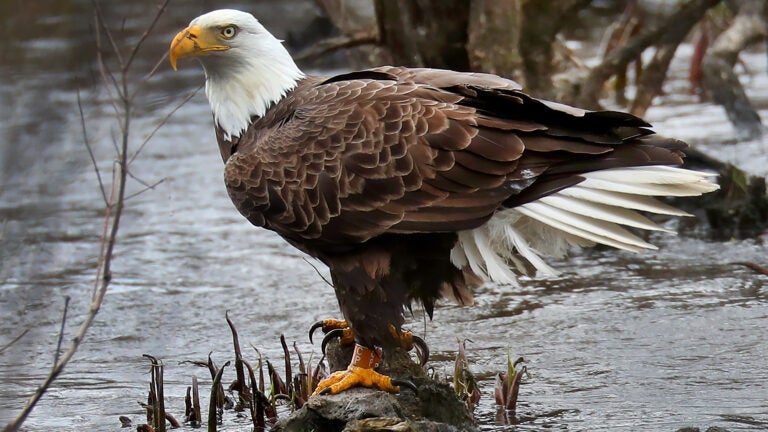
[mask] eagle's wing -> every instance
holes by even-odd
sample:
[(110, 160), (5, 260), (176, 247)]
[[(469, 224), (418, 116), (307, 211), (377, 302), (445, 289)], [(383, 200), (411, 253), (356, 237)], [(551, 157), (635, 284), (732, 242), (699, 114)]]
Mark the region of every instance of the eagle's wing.
[(254, 223), (271, 228), (290, 239), (331, 244), (359, 243), (385, 233), (449, 232), (476, 228), (488, 220), (501, 205), (512, 206), (527, 203), (582, 181), (581, 173), (614, 167), (681, 163), (680, 151), (685, 145), (679, 141), (651, 138), (644, 122), (631, 115), (612, 112), (589, 112), (558, 104), (536, 100), (519, 91), (516, 83), (491, 75), (389, 67), (343, 75), (295, 91), (268, 126), (250, 139), (261, 142), (256, 148), (233, 155), (227, 163), (226, 180), (230, 194), (239, 210)]

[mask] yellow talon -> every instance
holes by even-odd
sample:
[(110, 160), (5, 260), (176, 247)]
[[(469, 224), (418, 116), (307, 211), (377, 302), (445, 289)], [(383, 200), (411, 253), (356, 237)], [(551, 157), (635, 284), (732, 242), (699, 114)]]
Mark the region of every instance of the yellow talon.
[(352, 359), (347, 369), (343, 371), (339, 371), (334, 373), (326, 379), (320, 382), (312, 395), (329, 394), (336, 394), (356, 386), (360, 386), (377, 389), (389, 392), (399, 392), (401, 384), (417, 392), (416, 386), (408, 381), (394, 381), (388, 376), (378, 373), (374, 369), (380, 363), (382, 354), (381, 348), (372, 349), (356, 344)]
[(371, 388), (376, 388), (380, 390), (395, 393), (399, 391), (401, 387), (393, 385), (390, 377), (381, 374), (371, 369), (350, 365), (346, 370), (333, 373), (326, 379), (320, 382), (312, 395), (325, 394), (337, 394), (350, 388), (360, 386)]

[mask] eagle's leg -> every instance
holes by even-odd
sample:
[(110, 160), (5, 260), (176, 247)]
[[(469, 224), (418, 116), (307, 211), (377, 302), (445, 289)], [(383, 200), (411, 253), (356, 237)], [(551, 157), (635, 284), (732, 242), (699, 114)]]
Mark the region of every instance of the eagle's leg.
[(334, 372), (331, 376), (319, 383), (313, 394), (313, 395), (324, 394), (336, 394), (356, 386), (360, 386), (378, 389), (389, 392), (398, 392), (401, 386), (407, 386), (416, 392), (416, 388), (412, 383), (405, 381), (394, 380), (387, 376), (379, 373), (374, 370), (381, 360), (382, 352), (381, 348), (372, 349), (356, 344), (354, 353), (351, 362), (346, 370)]
[[(333, 338), (338, 337), (340, 346), (351, 346), (354, 342), (354, 335), (345, 320), (333, 319), (324, 319), (313, 324), (309, 331), (309, 336), (310, 342), (312, 342), (314, 330), (320, 329), (325, 334), (321, 346), (321, 350), (325, 355), (327, 343)], [(421, 338), (413, 334), (411, 331), (403, 330), (398, 333), (394, 326), (390, 326), (390, 331), (403, 349), (407, 351), (415, 350), (422, 367), (426, 365), (429, 357), (429, 349), (425, 341)]]

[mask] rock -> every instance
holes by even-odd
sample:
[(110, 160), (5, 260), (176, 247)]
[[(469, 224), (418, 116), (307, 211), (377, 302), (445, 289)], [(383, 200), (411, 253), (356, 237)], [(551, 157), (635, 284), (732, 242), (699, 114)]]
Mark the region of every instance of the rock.
[(356, 420), (349, 423), (342, 432), (400, 432), (458, 432), (461, 430), (451, 426), (435, 422), (425, 421), (412, 422), (407, 420), (403, 421), (395, 418), (370, 418), (372, 419)]
[(314, 396), (300, 409), (278, 422), (272, 430), (284, 432), (295, 432), (311, 430), (318, 430), (335, 432), (390, 431), (425, 432), (444, 432), (473, 431), (477, 429), (468, 410), (448, 385), (437, 383), (427, 378), (418, 378), (413, 380), (418, 388), (418, 395), (406, 390), (397, 395), (366, 388), (353, 388), (336, 395)]

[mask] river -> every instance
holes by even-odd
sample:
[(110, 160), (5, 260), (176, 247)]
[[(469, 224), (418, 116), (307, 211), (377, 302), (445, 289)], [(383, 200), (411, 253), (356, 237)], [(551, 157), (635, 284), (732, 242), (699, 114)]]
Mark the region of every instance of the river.
[[(554, 263), (562, 276), (523, 280), (520, 289), (488, 285), (477, 292), (475, 307), (439, 306), (431, 323), (417, 310), (409, 326), (430, 343), (435, 369), (449, 374), (460, 339), (466, 338), (471, 369), (480, 379), (482, 398), (475, 412), (482, 430), (672, 431), (685, 426), (721, 426), (733, 431), (768, 430), (768, 279), (731, 262), (750, 261), (765, 265), (768, 237), (715, 243), (696, 237), (651, 235), (660, 250), (637, 255), (608, 249), (590, 250)], [(140, 181), (131, 180), (127, 205), (115, 253), (113, 279), (102, 308), (77, 355), (34, 410), (24, 427), (31, 431), (119, 431), (121, 414), (141, 423), (149, 378), (145, 352), (164, 361), (166, 408), (181, 419), (184, 393), (195, 373), (206, 387), (211, 381), (206, 371), (182, 362), (204, 360), (210, 351), (217, 364), (232, 359), (230, 334), (223, 317), (226, 310), (237, 325), (246, 358), (255, 359), (252, 344), (276, 364), (283, 364), (279, 334), (316, 358), (320, 348), (310, 345), (305, 332), (315, 320), (338, 315), (335, 297), (305, 258), (272, 233), (251, 227), (233, 208), (222, 185), (222, 165), (215, 143), (207, 101), (200, 91), (161, 129), (132, 163), (132, 175), (155, 188), (146, 192)], [(71, 340), (89, 305), (103, 221), (103, 201), (85, 145), (76, 96), (81, 95), (88, 138), (106, 183), (114, 155), (113, 142), (118, 130), (95, 66), (92, 8), (88, 0), (28, 2), (13, 0), (0, 4), (5, 41), (0, 51), (0, 233), (0, 347), (28, 328), (26, 336), (0, 354), (0, 425), (12, 419), (51, 367), (66, 296), (70, 298), (64, 346)], [(680, 137), (708, 153), (737, 164), (759, 176), (768, 173), (767, 142), (739, 142), (721, 109), (674, 91), (685, 86), (685, 62), (692, 49), (683, 46), (667, 96), (647, 113), (659, 132)], [(201, 83), (202, 72), (187, 63), (175, 74), (165, 62), (137, 96), (131, 146), (135, 150), (167, 112)], [(202, 11), (226, 5), (218, 0), (173, 3), (137, 60), (135, 82), (161, 58), (175, 32)], [(493, 397), (494, 375), (505, 367), (507, 352), (524, 357), (530, 374), (521, 387), (517, 427), (496, 425)], [(134, 40), (154, 14), (153, 3), (109, 3), (103, 7), (120, 40)], [(260, 1), (233, 5), (253, 11), (281, 37), (290, 30), (290, 15), (313, 16), (312, 5), (301, 1), (279, 2)], [(764, 119), (768, 117), (768, 81), (765, 50), (744, 56), (745, 82)], [(244, 420), (229, 417), (221, 430), (250, 431)]]

